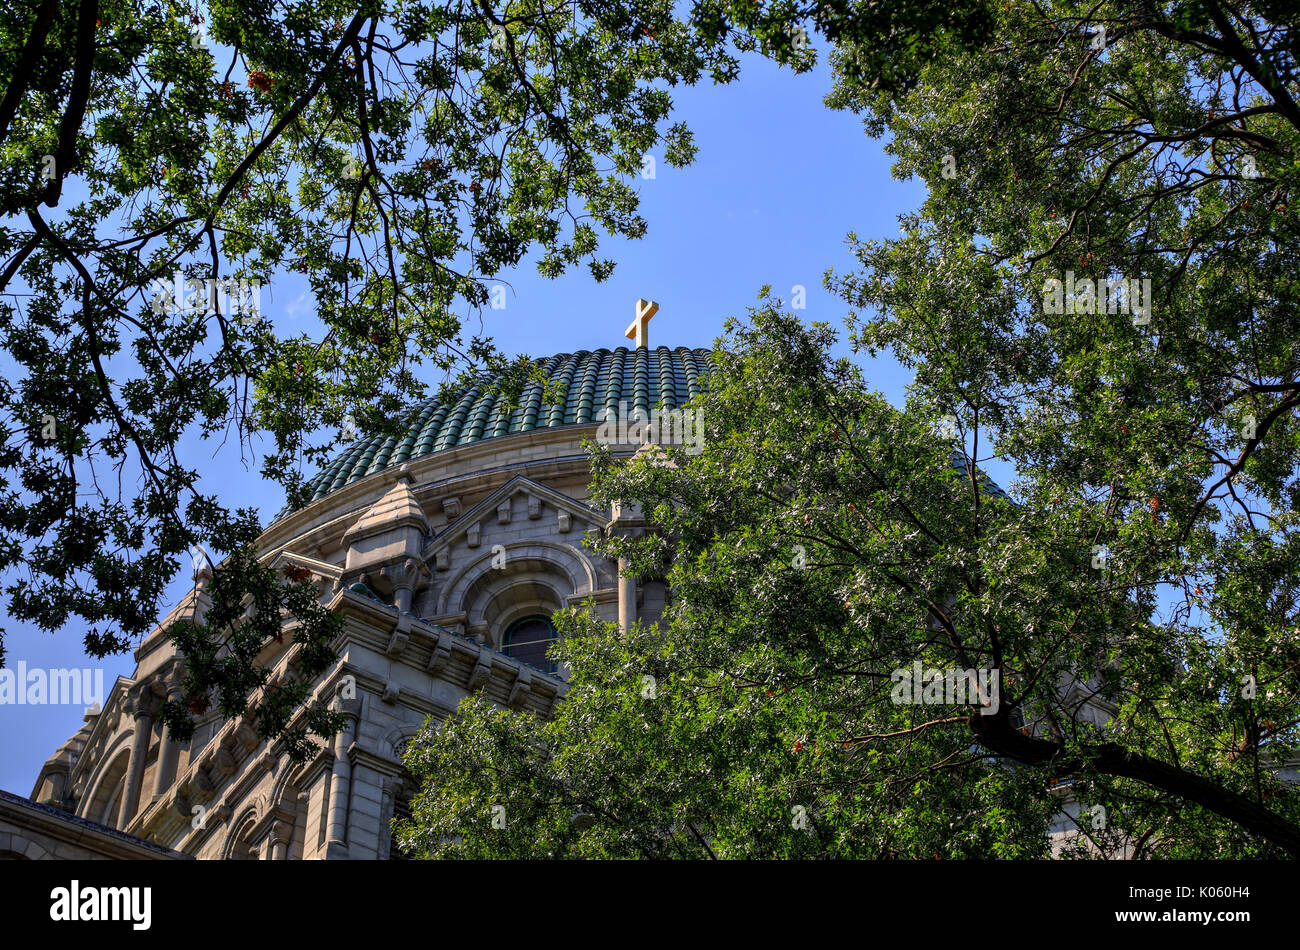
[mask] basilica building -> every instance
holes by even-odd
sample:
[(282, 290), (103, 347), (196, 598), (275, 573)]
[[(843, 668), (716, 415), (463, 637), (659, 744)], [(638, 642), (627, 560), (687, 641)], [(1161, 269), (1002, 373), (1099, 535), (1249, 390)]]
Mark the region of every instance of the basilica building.
[[(263, 859), (385, 859), (399, 857), (390, 827), (417, 789), (402, 763), (402, 751), (427, 722), (452, 717), (463, 697), (477, 692), (501, 706), (547, 716), (566, 691), (565, 671), (548, 658), (554, 611), (590, 601), (602, 618), (622, 625), (661, 619), (669, 596), (664, 584), (623, 577), (622, 565), (594, 553), (589, 537), (646, 530), (634, 507), (597, 508), (589, 498), (590, 461), (584, 442), (597, 439), (625, 458), (641, 450), (641, 438), (611, 437), (610, 419), (652, 418), (680, 412), (699, 391), (710, 360), (709, 350), (648, 346), (646, 325), (658, 306), (640, 300), (628, 334), (635, 346), (555, 355), (539, 362), (547, 377), (560, 382), (561, 401), (548, 405), (535, 384), (510, 408), (488, 378), (446, 403), (433, 399), (411, 410), (402, 433), (358, 439), (312, 479), (308, 504), (278, 513), (257, 542), (265, 562), (288, 580), (315, 582), (322, 605), (345, 620), (333, 666), (315, 681), (314, 700), (344, 714), (347, 725), (307, 761), (294, 763), (277, 741), (262, 741), (249, 718), (225, 720), (216, 708), (201, 715), (192, 741), (175, 742), (157, 715), (164, 700), (179, 695), (181, 660), (167, 634), (173, 622), (201, 618), (210, 605), (211, 565), (196, 569), (194, 587), (138, 646), (134, 675), (116, 680), (100, 707), (87, 711), (83, 727), (53, 753), (40, 770), (30, 800), (0, 791), (0, 858)], [(1053, 852), (1077, 840), (1085, 822), (1065, 781), (1054, 789), (1061, 806), (1050, 835)], [(1060, 689), (1082, 718), (1103, 724), (1115, 710), (1097, 697), (1096, 684), (1066, 676)], [(290, 635), (269, 639), (258, 659), (276, 681), (294, 668), (296, 648)], [(953, 467), (965, 476), (966, 457), (955, 449)], [(1006, 497), (986, 476), (983, 490)]]
[[(224, 720), (215, 709), (201, 718), (193, 741), (174, 742), (157, 716), (162, 701), (178, 692), (180, 660), (166, 632), (176, 620), (201, 617), (209, 605), (210, 567), (197, 571), (194, 588), (137, 647), (135, 674), (115, 681), (99, 710), (44, 763), (30, 799), (0, 800), (0, 852), (15, 857), (144, 857), (218, 859), (383, 859), (395, 856), (390, 822), (415, 792), (400, 760), (405, 746), (427, 721), (450, 717), (466, 694), (480, 693), (502, 706), (546, 715), (566, 692), (564, 672), (547, 659), (553, 611), (589, 600), (610, 621), (656, 620), (665, 607), (663, 584), (638, 584), (583, 542), (592, 534), (641, 530), (634, 512), (600, 509), (589, 502), (590, 461), (582, 443), (594, 437), (607, 412), (678, 409), (698, 392), (709, 351), (648, 346), (645, 327), (656, 306), (639, 301), (633, 346), (556, 355), (540, 361), (548, 377), (560, 380), (564, 401), (546, 405), (534, 385), (508, 410), (487, 379), (446, 404), (433, 399), (411, 411), (404, 433), (358, 439), (312, 480), (309, 504), (277, 515), (259, 539), (265, 561), (288, 577), (313, 580), (327, 609), (346, 619), (334, 666), (315, 683), (315, 699), (346, 715), (347, 726), (305, 763), (293, 763), (276, 743), (260, 740), (249, 720)], [(294, 660), (293, 637), (269, 641), (258, 661), (282, 677)], [(637, 446), (613, 447), (630, 455)]]

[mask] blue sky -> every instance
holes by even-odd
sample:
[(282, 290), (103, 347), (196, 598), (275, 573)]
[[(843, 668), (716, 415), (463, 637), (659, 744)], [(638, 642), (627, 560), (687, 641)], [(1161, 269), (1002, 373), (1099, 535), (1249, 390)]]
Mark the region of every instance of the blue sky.
[[(880, 143), (866, 137), (857, 116), (829, 111), (821, 102), (831, 85), (825, 69), (801, 76), (750, 58), (737, 84), (675, 89), (676, 116), (694, 128), (699, 153), (689, 169), (669, 169), (657, 155), (655, 179), (639, 181), (648, 234), (638, 242), (607, 241), (601, 254), (619, 261), (614, 276), (599, 285), (582, 269), (554, 281), (538, 277), (530, 264), (507, 276), (510, 287), (506, 309), (484, 311), (485, 327), (505, 352), (537, 356), (622, 345), (638, 297), (657, 300), (661, 309), (650, 325), (650, 345), (708, 347), (719, 334), (728, 315), (743, 316), (764, 283), (788, 301), (796, 283), (807, 288), (806, 318), (839, 325), (846, 307), (821, 287), (828, 266), (842, 272), (853, 265), (843, 239), (850, 230), (865, 238), (898, 235), (898, 215), (915, 208), (925, 196), (922, 183), (894, 181)], [(0, 787), (27, 796), (42, 762), (82, 724), (82, 707), (0, 705)], [(187, 461), (205, 474), (205, 486), (230, 504), (257, 506), (267, 522), (283, 505), (281, 490), (258, 479), (256, 459), (241, 460), (236, 446), (196, 440), (187, 446)], [(103, 667), (105, 688), (135, 668), (129, 655), (94, 661), (84, 654), (82, 629), (70, 628), (52, 635), (4, 617), (10, 668), (23, 660), (29, 669)], [(262, 311), (287, 333), (302, 333), (312, 326), (312, 300), (294, 274), (262, 289)], [(868, 379), (898, 405), (909, 377), (892, 361), (882, 358), (868, 364)], [(187, 567), (172, 584), (169, 607), (191, 586)]]

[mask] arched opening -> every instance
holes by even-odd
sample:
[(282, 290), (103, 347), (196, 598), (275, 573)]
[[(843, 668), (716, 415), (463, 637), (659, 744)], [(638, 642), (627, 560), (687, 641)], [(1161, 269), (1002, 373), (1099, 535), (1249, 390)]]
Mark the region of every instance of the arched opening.
[(101, 772), (94, 784), (91, 791), (78, 811), (81, 816), (114, 828), (118, 828), (119, 812), (125, 788), (127, 768), (129, 761), (129, 750), (122, 749)]
[(559, 664), (547, 655), (549, 648), (557, 639), (557, 634), (549, 618), (538, 613), (514, 621), (506, 629), (502, 638), (502, 652), (511, 657), (548, 673), (556, 673)]
[(260, 848), (251, 841), (249, 836), (256, 822), (254, 812), (248, 811), (245, 816), (233, 826), (226, 843), (225, 852), (222, 856), (224, 860), (258, 860), (261, 856)]

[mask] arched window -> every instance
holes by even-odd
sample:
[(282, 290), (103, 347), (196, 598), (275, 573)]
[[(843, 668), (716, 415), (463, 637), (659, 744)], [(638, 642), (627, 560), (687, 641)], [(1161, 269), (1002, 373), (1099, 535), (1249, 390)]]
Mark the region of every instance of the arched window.
[(541, 616), (530, 616), (513, 622), (507, 629), (503, 638), (503, 651), (506, 655), (549, 673), (555, 673), (558, 667), (557, 663), (547, 657), (547, 650), (558, 637), (548, 618)]

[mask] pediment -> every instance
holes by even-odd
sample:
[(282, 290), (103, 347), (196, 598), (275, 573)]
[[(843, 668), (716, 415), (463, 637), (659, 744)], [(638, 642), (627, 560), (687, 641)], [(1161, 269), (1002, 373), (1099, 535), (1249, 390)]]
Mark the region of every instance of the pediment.
[[(579, 536), (594, 526), (603, 526), (609, 518), (606, 514), (564, 494), (522, 475), (514, 477), (455, 520), (433, 539), (421, 554), (426, 561), (434, 561), (439, 553), (448, 552), (455, 544), (466, 539), (473, 529), (487, 521), (493, 524), (506, 523), (518, 516), (526, 521), (536, 521), (549, 518), (554, 520), (555, 530), (563, 535), (572, 532)], [(510, 515), (506, 522), (501, 521), (501, 509), (506, 502), (511, 502)], [(516, 514), (514, 501), (520, 494), (529, 499)]]

